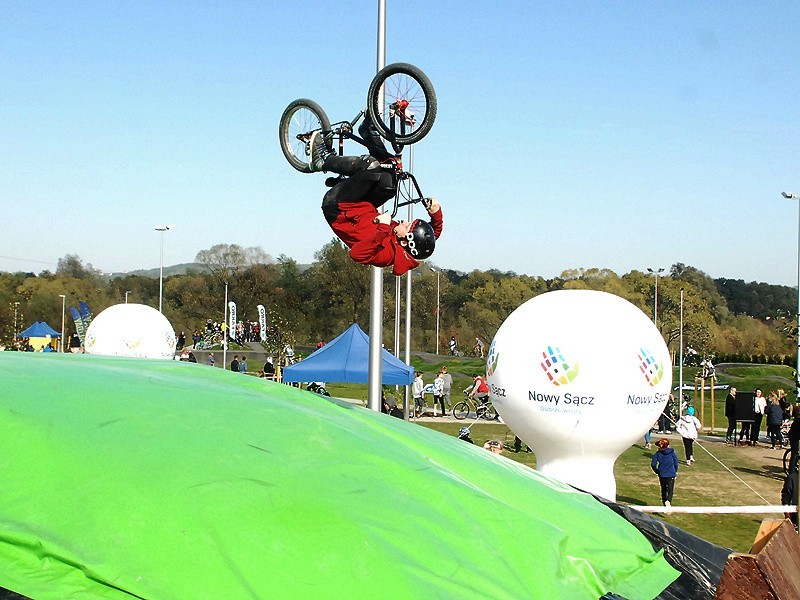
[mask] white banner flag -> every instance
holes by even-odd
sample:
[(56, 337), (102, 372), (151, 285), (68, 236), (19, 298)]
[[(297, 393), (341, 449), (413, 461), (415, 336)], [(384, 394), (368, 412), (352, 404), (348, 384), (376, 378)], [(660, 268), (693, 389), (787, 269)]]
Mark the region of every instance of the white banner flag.
[(265, 309), (263, 305), (259, 304), (257, 307), (259, 318), (259, 323), (260, 341), (265, 343), (266, 339), (266, 313)]
[(231, 301), (228, 303), (229, 309), (229, 322), (228, 326), (229, 330), (229, 335), (232, 339), (236, 339), (236, 331), (237, 317), (236, 306), (235, 302)]

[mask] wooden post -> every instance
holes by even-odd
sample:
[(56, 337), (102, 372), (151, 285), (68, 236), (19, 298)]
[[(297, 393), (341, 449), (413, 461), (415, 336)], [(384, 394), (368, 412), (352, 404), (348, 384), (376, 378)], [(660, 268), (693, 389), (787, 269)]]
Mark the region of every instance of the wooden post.
[(701, 429), (703, 429), (705, 425), (704, 412), (705, 405), (704, 402), (704, 394), (705, 378), (701, 377), (700, 380), (701, 383), (700, 388), (700, 415)]
[(715, 377), (713, 374), (710, 378), (711, 385), (710, 398), (711, 424), (711, 430), (712, 436), (715, 432), (715, 412), (714, 408), (715, 398), (715, 392), (714, 388), (715, 382)]

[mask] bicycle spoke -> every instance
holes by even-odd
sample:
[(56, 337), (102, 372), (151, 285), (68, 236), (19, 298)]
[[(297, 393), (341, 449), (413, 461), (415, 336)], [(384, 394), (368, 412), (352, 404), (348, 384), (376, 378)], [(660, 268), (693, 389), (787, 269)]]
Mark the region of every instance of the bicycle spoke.
[[(409, 116), (413, 115), (413, 123), (405, 121), (406, 134), (414, 130), (426, 117), (427, 103), (424, 91), (415, 79), (404, 73), (397, 73), (387, 78), (383, 84), (384, 100), (382, 114), (385, 123), (389, 124), (391, 107), (404, 101), (409, 104), (402, 112)], [(396, 115), (396, 127), (399, 132), (399, 121), (402, 116)]]

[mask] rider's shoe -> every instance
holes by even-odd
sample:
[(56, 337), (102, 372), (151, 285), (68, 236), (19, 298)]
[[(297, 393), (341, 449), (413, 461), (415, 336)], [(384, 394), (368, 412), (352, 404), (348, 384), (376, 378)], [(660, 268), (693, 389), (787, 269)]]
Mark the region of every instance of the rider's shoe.
[(311, 172), (318, 172), (323, 170), (325, 161), (332, 152), (327, 146), (321, 132), (317, 131), (312, 133), (309, 144), (309, 167)]

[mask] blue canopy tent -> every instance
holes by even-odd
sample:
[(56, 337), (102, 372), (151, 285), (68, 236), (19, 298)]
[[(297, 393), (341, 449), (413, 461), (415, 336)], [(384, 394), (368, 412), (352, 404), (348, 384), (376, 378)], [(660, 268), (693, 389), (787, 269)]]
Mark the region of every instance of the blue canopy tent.
[(60, 337), (60, 333), (51, 327), (45, 322), (40, 322), (36, 321), (33, 325), (16, 335), (16, 337), (23, 338), (45, 338), (49, 336), (53, 338)]
[[(313, 381), (359, 383), (368, 383), (369, 357), (369, 337), (354, 323), (350, 328), (300, 362), (283, 369), (283, 381), (288, 382)], [(386, 350), (382, 348), (382, 385), (410, 385), (414, 378), (414, 369), (393, 356)]]

